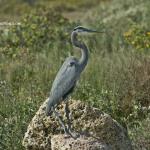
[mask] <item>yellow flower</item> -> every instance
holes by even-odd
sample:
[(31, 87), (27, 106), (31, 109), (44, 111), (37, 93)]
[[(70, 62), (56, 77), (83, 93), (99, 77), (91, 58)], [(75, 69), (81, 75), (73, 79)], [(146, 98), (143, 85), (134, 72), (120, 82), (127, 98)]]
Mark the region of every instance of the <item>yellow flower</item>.
[(131, 35), (131, 31), (127, 31), (129, 32), (125, 32), (124, 35), (126, 37), (132, 36)]
[(146, 32), (148, 33), (146, 34), (150, 36), (150, 32)]
[(149, 44), (146, 44), (146, 47), (149, 48), (150, 46)]

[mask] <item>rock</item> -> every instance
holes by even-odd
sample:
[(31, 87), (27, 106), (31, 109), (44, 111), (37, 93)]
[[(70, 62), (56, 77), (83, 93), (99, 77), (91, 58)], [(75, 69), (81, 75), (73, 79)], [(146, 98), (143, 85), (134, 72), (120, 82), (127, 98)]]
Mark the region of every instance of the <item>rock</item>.
[(52, 137), (51, 142), (51, 149), (54, 150), (110, 150), (111, 148), (110, 146), (97, 140), (96, 140), (93, 138), (85, 136), (82, 137), (82, 136), (75, 140), (72, 138), (67, 138), (63, 135), (56, 135)]
[[(80, 102), (82, 101), (69, 100), (69, 106), (71, 111), (72, 117), (71, 116), (72, 120), (73, 129), (74, 131), (78, 131), (80, 133), (86, 133), (87, 136), (80, 137), (79, 139), (75, 140), (74, 140), (70, 138), (65, 140), (65, 138), (62, 134), (65, 132), (61, 128), (58, 122), (54, 116), (47, 117), (45, 114), (45, 110), (46, 106), (48, 100), (46, 100), (36, 113), (28, 127), (27, 131), (25, 134), (23, 141), (23, 145), (26, 149), (27, 150), (51, 150), (57, 142), (61, 145), (65, 143), (69, 144), (72, 143), (71, 145), (75, 145), (77, 143), (82, 146), (87, 145), (88, 141), (92, 141), (96, 142), (98, 146), (100, 146), (104, 147), (103, 150), (106, 150), (106, 148), (110, 150), (132, 150), (131, 143), (128, 137), (127, 132), (118, 122), (112, 119), (109, 115), (104, 113), (98, 109), (85, 104), (86, 103)], [(64, 104), (63, 104), (59, 106), (58, 105), (58, 110), (62, 116), (65, 121), (67, 120), (64, 116)], [(62, 150), (66, 150), (65, 148), (63, 149), (59, 149)], [(57, 139), (58, 137), (58, 141), (56, 141)], [(99, 150), (101, 150), (100, 147)], [(72, 149), (67, 149), (70, 150)]]

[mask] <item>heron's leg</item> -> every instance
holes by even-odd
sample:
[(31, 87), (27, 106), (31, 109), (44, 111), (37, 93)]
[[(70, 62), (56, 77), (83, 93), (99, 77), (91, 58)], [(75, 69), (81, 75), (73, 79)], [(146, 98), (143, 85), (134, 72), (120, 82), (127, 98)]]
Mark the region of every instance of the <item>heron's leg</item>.
[(69, 134), (72, 138), (76, 139), (81, 135), (74, 133), (72, 133), (71, 128), (71, 122), (70, 115), (69, 104), (67, 100), (65, 103), (65, 116), (66, 114), (68, 128), (67, 128), (69, 132)]
[(63, 120), (60, 118), (60, 114), (56, 111), (54, 107), (52, 107), (52, 111), (53, 111), (55, 115), (62, 127), (65, 133), (65, 134), (69, 134), (69, 132), (65, 125)]
[(63, 120), (61, 119), (59, 114), (54, 108), (53, 106), (52, 110), (54, 113), (59, 122), (63, 128), (64, 131), (66, 135), (70, 135), (72, 138), (77, 139), (78, 135), (73, 135), (66, 127)]
[(65, 113), (67, 120), (68, 130), (71, 131), (71, 126), (70, 113), (68, 101), (66, 101), (65, 104)]

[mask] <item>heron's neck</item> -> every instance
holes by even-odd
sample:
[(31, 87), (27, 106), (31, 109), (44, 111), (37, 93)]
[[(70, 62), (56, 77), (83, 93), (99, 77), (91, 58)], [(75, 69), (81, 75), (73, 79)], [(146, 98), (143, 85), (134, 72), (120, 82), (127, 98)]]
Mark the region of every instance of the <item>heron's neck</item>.
[(81, 49), (81, 58), (79, 59), (79, 63), (81, 70), (82, 71), (86, 65), (88, 60), (88, 50), (87, 46), (83, 43), (79, 41), (78, 41), (77, 37), (77, 33), (76, 32), (72, 32), (71, 36), (71, 40), (74, 46), (75, 46)]

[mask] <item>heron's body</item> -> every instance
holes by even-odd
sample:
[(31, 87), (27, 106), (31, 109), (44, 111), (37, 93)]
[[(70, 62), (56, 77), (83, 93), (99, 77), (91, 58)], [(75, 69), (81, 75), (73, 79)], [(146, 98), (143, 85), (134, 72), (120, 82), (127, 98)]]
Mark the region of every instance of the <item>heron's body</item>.
[[(52, 89), (51, 90), (49, 99), (48, 103), (49, 107), (50, 108), (59, 104), (60, 104), (61, 101), (66, 99), (68, 95), (72, 92), (74, 87), (75, 87), (76, 81), (78, 80), (80, 73), (79, 65), (78, 61), (75, 57), (71, 56), (72, 57), (68, 57), (65, 61), (57, 74), (55, 79), (52, 85)], [(75, 75), (79, 74), (78, 75), (78, 76)], [(48, 109), (47, 111), (49, 111)]]
[(78, 80), (81, 73), (84, 69), (87, 64), (88, 60), (88, 50), (85, 44), (84, 43), (80, 43), (77, 39), (77, 34), (76, 32), (72, 32), (71, 39), (72, 39), (72, 43), (77, 47), (80, 47), (81, 49), (81, 58), (79, 59), (73, 56), (68, 57), (63, 64), (58, 72), (54, 81), (55, 82), (53, 82), (47, 107), (46, 112), (47, 115), (50, 114), (51, 110), (51, 108), (57, 106), (62, 101), (66, 99), (67, 97), (73, 90), (77, 81)]
[[(98, 32), (96, 31), (87, 29), (79, 26), (74, 29), (71, 35), (71, 39), (74, 46), (78, 47), (81, 51), (81, 55), (80, 59), (76, 59), (78, 58), (72, 56), (67, 58), (58, 72), (52, 86), (48, 102), (46, 109), (46, 114), (49, 115), (52, 113), (50, 112), (54, 112), (56, 116), (66, 132), (71, 135), (72, 135), (67, 129), (67, 132), (63, 122), (56, 111), (55, 112), (55, 107), (67, 98), (68, 96), (73, 90), (75, 86), (77, 81), (79, 78), (81, 73), (84, 69), (87, 64), (88, 60), (88, 50), (86, 46), (83, 42), (78, 41), (77, 37), (78, 33), (83, 32)], [(69, 117), (68, 112), (69, 112), (68, 104), (66, 103), (67, 108), (65, 109), (67, 118), (69, 121)]]

